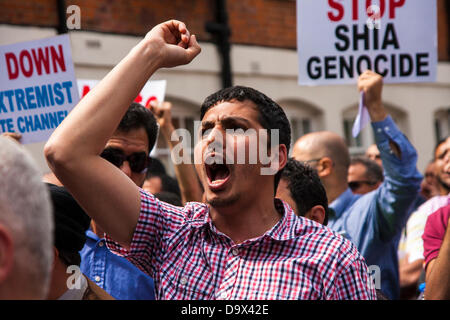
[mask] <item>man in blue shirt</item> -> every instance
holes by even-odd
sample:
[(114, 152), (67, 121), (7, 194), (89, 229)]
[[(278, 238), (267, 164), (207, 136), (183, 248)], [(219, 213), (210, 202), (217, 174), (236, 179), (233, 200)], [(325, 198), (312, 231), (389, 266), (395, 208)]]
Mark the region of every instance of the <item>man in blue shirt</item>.
[(405, 224), (417, 197), (422, 177), (416, 168), (417, 158), (417, 153), (406, 137), (402, 134), (386, 111), (382, 103), (382, 77), (371, 71), (365, 71), (358, 80), (358, 89), (364, 92), (364, 101), (370, 115), (377, 146), (380, 152), (384, 170), (385, 179), (382, 185), (376, 190), (364, 195), (354, 195), (348, 186), (347, 176), (350, 159), (348, 148), (344, 140), (337, 134), (330, 132), (316, 132), (303, 136), (294, 144), (293, 157), (298, 160), (307, 162), (312, 166), (316, 168), (327, 193), (330, 208), (334, 210), (335, 214), (329, 216), (329, 227), (352, 241), (365, 258), (368, 265), (379, 266), (381, 273), (381, 291), (391, 299), (397, 299), (399, 295), (399, 283), (397, 251), (401, 231)]
[[(114, 254), (106, 247), (103, 230), (92, 219), (91, 229), (86, 232), (87, 240), (86, 244), (80, 252), (81, 258), (81, 271), (99, 286), (116, 299), (121, 300), (155, 300), (153, 279), (124, 258)], [(149, 153), (155, 144), (158, 130), (156, 120), (151, 111), (136, 103), (132, 103), (130, 107), (122, 119), (116, 131), (107, 142), (101, 156), (119, 168), (137, 185), (142, 187), (145, 179), (149, 158)]]

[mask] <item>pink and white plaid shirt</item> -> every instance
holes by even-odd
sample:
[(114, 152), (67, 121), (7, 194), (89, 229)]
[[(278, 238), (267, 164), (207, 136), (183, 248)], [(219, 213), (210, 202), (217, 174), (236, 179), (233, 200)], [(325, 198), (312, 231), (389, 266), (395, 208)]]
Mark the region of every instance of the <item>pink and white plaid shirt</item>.
[(297, 217), (289, 206), (279, 200), (275, 201), (278, 212), (284, 212), (283, 217), (275, 226), (260, 237), (236, 244), (228, 237), (216, 229), (210, 218), (208, 205), (190, 202), (183, 208), (170, 205), (141, 190), (141, 212), (129, 251), (107, 237), (108, 247), (116, 253), (124, 256), (155, 279), (156, 299), (189, 299), (193, 300), (208, 299), (376, 299), (375, 289), (369, 283), (368, 268), (363, 258), (352, 243), (326, 227), (305, 218)]

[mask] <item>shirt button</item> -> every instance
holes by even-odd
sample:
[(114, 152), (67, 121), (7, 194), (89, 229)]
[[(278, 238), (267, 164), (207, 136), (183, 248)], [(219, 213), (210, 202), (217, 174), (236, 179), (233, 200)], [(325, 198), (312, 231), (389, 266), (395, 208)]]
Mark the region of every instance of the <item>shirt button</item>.
[(100, 246), (98, 247), (103, 247), (104, 245), (103, 241), (102, 243), (101, 241), (98, 245)]
[(221, 294), (221, 298), (223, 299), (227, 299), (228, 296), (226, 292), (224, 292)]
[(389, 131), (390, 129), (390, 128), (386, 126), (384, 129), (385, 131)]
[(100, 282), (101, 278), (100, 280), (100, 276), (95, 276), (95, 278), (94, 278), (96, 282)]
[(239, 250), (237, 248), (233, 248), (235, 249), (232, 249), (232, 253), (234, 256), (238, 256), (239, 254)]
[(183, 285), (185, 285), (187, 282), (187, 278), (185, 277), (183, 277), (180, 279), (180, 283)]
[(383, 131), (381, 130), (383, 129), (379, 128), (378, 127), (377, 132), (381, 133)]

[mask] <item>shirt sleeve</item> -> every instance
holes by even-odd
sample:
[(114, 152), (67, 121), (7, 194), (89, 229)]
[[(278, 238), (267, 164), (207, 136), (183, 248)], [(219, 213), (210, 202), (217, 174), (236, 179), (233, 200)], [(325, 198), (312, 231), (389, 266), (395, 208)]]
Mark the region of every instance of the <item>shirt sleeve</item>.
[(441, 246), (444, 238), (450, 213), (450, 204), (444, 207), (439, 209), (428, 217), (423, 235), (424, 255), (424, 265), (425, 269), (430, 261), (437, 258)]
[(140, 213), (130, 246), (128, 250), (115, 241), (107, 235), (105, 235), (107, 247), (114, 253), (124, 257), (144, 272), (153, 277), (161, 264), (165, 249), (164, 244), (164, 239), (177, 232), (186, 219), (185, 208), (173, 206), (164, 202), (160, 201), (151, 194), (141, 189), (140, 188), (141, 202), (141, 206)]
[(406, 230), (405, 251), (408, 256), (408, 262), (411, 263), (415, 261), (420, 259), (424, 260), (423, 253), (423, 242), (422, 238), (423, 232), (427, 218), (427, 213), (419, 209), (411, 215), (406, 225)]
[[(387, 242), (400, 233), (405, 224), (412, 207), (418, 195), (422, 178), (416, 167), (417, 161), (417, 152), (403, 133), (399, 130), (389, 115), (385, 120), (372, 123), (377, 146), (379, 150), (383, 165), (385, 180), (377, 191), (377, 207), (375, 220), (377, 233), (382, 241)], [(390, 145), (390, 141), (396, 144), (400, 152), (400, 157), (396, 156)]]
[(375, 285), (373, 285), (370, 277), (371, 275), (364, 259), (353, 244), (349, 240), (343, 239), (337, 254), (339, 258), (336, 278), (334, 279), (335, 285), (335, 289), (332, 295), (327, 297), (327, 299), (338, 300), (376, 300), (376, 294)]

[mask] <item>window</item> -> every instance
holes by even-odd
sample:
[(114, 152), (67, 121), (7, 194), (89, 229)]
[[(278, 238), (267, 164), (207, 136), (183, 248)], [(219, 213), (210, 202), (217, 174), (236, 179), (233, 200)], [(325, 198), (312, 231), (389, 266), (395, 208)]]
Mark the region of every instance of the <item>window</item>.
[(434, 119), (435, 135), (436, 143), (442, 139), (450, 135), (450, 108), (446, 108), (448, 109), (436, 111)]
[(307, 103), (300, 101), (287, 100), (285, 101), (278, 102), (285, 112), (291, 126), (291, 152), (293, 145), (297, 139), (306, 134), (315, 131), (322, 130), (322, 112), (317, 108)]

